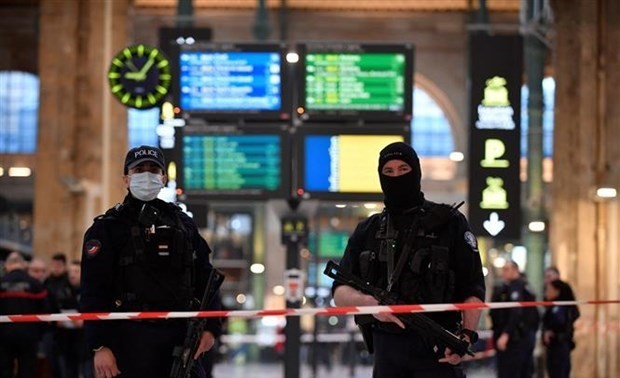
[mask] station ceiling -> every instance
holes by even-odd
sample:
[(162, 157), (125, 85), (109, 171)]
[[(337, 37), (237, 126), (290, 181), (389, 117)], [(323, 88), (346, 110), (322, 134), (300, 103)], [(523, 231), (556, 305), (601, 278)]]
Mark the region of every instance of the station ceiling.
[[(303, 10), (328, 10), (373, 11), (406, 11), (429, 12), (443, 12), (448, 11), (459, 12), (478, 9), (480, 0), (265, 0), (265, 5), (269, 8), (278, 8), (284, 3), (288, 9)], [(194, 0), (193, 4), (195, 9), (256, 9), (259, 0)], [(522, 0), (487, 0), (486, 4), (489, 11), (501, 12), (515, 12), (519, 11)], [(135, 0), (134, 5), (139, 8), (176, 8), (178, 0)]]

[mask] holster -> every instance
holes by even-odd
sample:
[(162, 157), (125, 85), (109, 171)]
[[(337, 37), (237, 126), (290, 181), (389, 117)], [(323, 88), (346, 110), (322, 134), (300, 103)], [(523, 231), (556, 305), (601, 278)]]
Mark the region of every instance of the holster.
[(371, 354), (375, 351), (374, 350), (373, 333), (372, 326), (374, 322), (374, 317), (371, 315), (355, 315), (354, 318), (355, 322), (358, 326), (362, 335), (364, 343), (368, 352)]

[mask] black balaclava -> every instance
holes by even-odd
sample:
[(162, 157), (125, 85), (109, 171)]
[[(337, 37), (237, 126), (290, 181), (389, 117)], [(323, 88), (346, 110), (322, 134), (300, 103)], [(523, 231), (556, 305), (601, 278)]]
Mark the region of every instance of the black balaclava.
[[(390, 144), (381, 150), (379, 157), (379, 163), (378, 168), (381, 187), (384, 194), (384, 204), (389, 211), (402, 212), (420, 205), (424, 202), (424, 197), (421, 191), (421, 171), (419, 159), (413, 148), (407, 144), (402, 142), (396, 142)], [(389, 160), (401, 160), (411, 166), (412, 170), (407, 174), (396, 177), (385, 176), (381, 172), (383, 167)]]

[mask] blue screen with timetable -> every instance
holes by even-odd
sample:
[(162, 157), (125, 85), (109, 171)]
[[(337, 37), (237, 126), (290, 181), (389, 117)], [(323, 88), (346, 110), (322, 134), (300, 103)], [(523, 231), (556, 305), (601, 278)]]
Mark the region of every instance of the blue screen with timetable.
[(186, 111), (226, 112), (277, 111), (282, 109), (281, 90), (281, 55), (277, 52), (237, 52), (190, 51), (181, 53), (179, 58), (180, 76), (180, 105)]

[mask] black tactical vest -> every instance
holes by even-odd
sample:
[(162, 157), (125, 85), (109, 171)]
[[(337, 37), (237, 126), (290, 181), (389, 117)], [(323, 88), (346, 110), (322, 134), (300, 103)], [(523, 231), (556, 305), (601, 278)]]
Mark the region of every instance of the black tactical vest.
[(124, 223), (129, 229), (129, 234), (120, 251), (117, 263), (117, 298), (114, 303), (120, 311), (182, 311), (191, 309), (193, 286), (193, 262), (194, 252), (189, 234), (174, 206), (166, 204), (170, 207), (161, 212), (150, 228), (138, 220), (138, 216), (127, 210), (121, 205), (109, 210), (106, 216), (111, 216)]
[[(359, 267), (361, 276), (377, 287), (387, 288), (388, 280), (388, 254), (393, 253), (392, 265), (397, 264), (407, 247), (411, 248), (407, 254), (405, 264), (391, 290), (397, 293), (400, 300), (404, 303), (449, 303), (453, 300), (454, 292), (454, 270), (451, 265), (455, 262), (449, 247), (451, 240), (446, 225), (452, 215), (449, 206), (441, 205), (426, 201), (421, 210), (415, 215), (418, 219), (414, 220), (412, 225), (407, 230), (399, 229), (397, 237), (386, 235), (385, 231), (389, 229), (390, 216), (385, 212), (379, 215), (373, 220), (379, 230), (375, 235), (369, 235), (365, 244), (367, 249), (360, 254)], [(415, 238), (412, 244), (406, 241), (412, 238), (415, 233)], [(388, 244), (394, 244), (394, 249), (387, 248)]]

